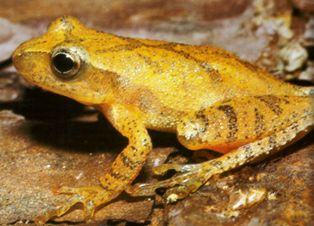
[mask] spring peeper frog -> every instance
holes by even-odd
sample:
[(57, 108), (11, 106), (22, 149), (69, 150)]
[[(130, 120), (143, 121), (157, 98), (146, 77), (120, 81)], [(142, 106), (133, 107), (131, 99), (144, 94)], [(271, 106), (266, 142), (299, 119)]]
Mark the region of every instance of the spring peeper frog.
[[(42, 221), (65, 214), (75, 203), (83, 203), (87, 216), (93, 216), (96, 207), (108, 202), (124, 191), (134, 195), (152, 195), (156, 189), (161, 187), (168, 188), (166, 196), (170, 202), (180, 199), (195, 191), (214, 175), (230, 170), (279, 150), (308, 132), (314, 124), (314, 87), (299, 87), (277, 80), (266, 72), (240, 59), (233, 54), (216, 47), (188, 45), (162, 41), (122, 37), (112, 34), (99, 32), (86, 27), (73, 17), (62, 17), (55, 20), (50, 26), (46, 34), (21, 44), (13, 54), (14, 65), (22, 76), (32, 83), (52, 92), (66, 96), (84, 104), (93, 106), (100, 110), (117, 130), (129, 140), (129, 144), (118, 156), (113, 163), (109, 172), (100, 177), (100, 185), (76, 188), (64, 187), (60, 189), (60, 193), (72, 194), (71, 200), (59, 208), (42, 216)], [(147, 129), (176, 133), (180, 143), (190, 150), (209, 149), (225, 154), (219, 158), (199, 164), (164, 164), (154, 169), (155, 174), (161, 174), (170, 169), (176, 170), (177, 174), (169, 179), (150, 184), (130, 185), (137, 176), (153, 146)]]

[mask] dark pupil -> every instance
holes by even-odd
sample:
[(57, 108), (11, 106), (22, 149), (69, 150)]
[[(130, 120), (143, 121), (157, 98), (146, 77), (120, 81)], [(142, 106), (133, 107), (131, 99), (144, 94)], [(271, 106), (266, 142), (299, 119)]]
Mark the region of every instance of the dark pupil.
[(68, 72), (74, 67), (74, 63), (72, 59), (68, 55), (64, 53), (61, 53), (57, 55), (53, 58), (53, 64), (54, 66), (59, 72), (64, 73)]

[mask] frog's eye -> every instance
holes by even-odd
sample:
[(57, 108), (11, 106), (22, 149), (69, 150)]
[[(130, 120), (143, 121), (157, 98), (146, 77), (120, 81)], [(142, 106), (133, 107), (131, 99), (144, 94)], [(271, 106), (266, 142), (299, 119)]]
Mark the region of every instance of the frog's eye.
[(57, 76), (62, 79), (70, 79), (74, 77), (79, 71), (81, 64), (81, 60), (78, 54), (64, 49), (59, 49), (52, 54), (51, 61), (51, 66), (56, 75)]

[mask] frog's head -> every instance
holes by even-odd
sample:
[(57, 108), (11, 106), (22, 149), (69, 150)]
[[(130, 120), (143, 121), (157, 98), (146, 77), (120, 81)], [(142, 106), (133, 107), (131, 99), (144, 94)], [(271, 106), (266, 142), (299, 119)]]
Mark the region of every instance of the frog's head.
[(112, 74), (94, 66), (90, 57), (88, 44), (84, 43), (84, 39), (92, 39), (96, 32), (87, 28), (76, 19), (72, 17), (62, 17), (55, 20), (50, 26), (46, 34), (28, 41), (20, 45), (13, 54), (13, 61), (15, 66), (21, 75), (28, 81), (45, 89), (74, 99), (87, 104), (99, 104), (104, 102), (110, 95), (112, 80)]

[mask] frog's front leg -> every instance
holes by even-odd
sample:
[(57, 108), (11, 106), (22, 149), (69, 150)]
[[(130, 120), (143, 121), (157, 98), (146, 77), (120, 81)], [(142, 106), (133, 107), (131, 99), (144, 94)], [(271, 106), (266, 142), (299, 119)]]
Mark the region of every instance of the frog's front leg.
[(228, 153), (216, 159), (198, 164), (183, 165), (175, 164), (167, 164), (159, 166), (154, 170), (156, 174), (161, 174), (172, 168), (181, 174), (176, 175), (170, 179), (150, 184), (142, 184), (133, 186), (126, 191), (133, 195), (150, 195), (154, 193), (157, 188), (164, 188), (171, 187), (167, 190), (165, 195), (170, 202), (182, 198), (195, 191), (207, 181), (212, 176), (235, 168), (270, 154), (281, 149), (294, 140), (299, 138), (313, 126), (314, 122), (314, 101), (313, 97), (286, 97), (261, 96), (257, 97), (248, 97), (237, 99), (227, 102), (220, 103), (208, 109), (191, 116), (184, 121), (178, 131), (178, 137), (182, 144), (191, 149), (211, 148)]
[(63, 215), (77, 203), (82, 203), (86, 213), (86, 217), (92, 217), (94, 214), (95, 208), (108, 202), (119, 195), (136, 177), (139, 173), (152, 147), (151, 141), (147, 131), (144, 125), (144, 121), (138, 112), (134, 110), (127, 109), (121, 106), (117, 106), (107, 109), (101, 109), (116, 129), (123, 135), (129, 139), (129, 144), (117, 157), (113, 163), (109, 172), (100, 178), (101, 185), (89, 187), (82, 187), (76, 188), (64, 187), (60, 189), (59, 193), (72, 195), (69, 201), (61, 206), (57, 209), (47, 213), (36, 220), (40, 223), (44, 222), (54, 217), (58, 217)]

